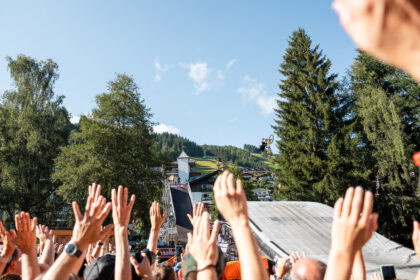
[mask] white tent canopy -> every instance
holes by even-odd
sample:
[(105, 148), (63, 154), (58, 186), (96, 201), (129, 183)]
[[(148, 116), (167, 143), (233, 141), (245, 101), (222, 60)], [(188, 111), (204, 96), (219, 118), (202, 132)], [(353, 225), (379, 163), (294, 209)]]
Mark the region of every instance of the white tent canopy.
[[(331, 240), (331, 228), (333, 213), (333, 208), (319, 203), (311, 202), (295, 202), (281, 201), (279, 202), (248, 202), (249, 214), (252, 228), (261, 247), (264, 252), (269, 251), (270, 258), (274, 255), (281, 257), (286, 256), (293, 251), (305, 251), (308, 257), (315, 258), (327, 263)], [(393, 264), (396, 268), (397, 277), (401, 279), (414, 279), (420, 264), (415, 252), (376, 233), (363, 248), (363, 253), (365, 260), (367, 273), (379, 272), (379, 265), (384, 264)]]

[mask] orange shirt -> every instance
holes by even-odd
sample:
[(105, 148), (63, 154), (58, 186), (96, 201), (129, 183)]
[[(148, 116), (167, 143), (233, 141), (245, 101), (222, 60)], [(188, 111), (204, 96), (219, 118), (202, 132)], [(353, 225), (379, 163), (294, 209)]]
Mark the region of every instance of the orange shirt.
[[(232, 280), (241, 279), (240, 262), (241, 261), (229, 261), (231, 262), (227, 262), (225, 268), (223, 275), (224, 276), (226, 280)], [(266, 257), (260, 257), (262, 258), (265, 269), (268, 269), (268, 261)]]

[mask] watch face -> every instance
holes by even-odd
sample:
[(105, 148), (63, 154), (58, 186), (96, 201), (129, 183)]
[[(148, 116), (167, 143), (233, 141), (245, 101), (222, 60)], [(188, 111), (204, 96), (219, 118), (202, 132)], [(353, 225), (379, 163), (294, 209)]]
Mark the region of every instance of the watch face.
[(65, 248), (66, 253), (70, 255), (74, 255), (76, 253), (77, 249), (76, 245), (72, 243), (68, 243)]

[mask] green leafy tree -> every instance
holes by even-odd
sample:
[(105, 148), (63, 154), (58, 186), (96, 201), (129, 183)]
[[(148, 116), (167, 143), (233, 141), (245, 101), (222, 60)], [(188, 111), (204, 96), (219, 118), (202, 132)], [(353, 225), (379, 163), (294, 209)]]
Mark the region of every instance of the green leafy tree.
[(70, 125), (68, 111), (62, 106), (64, 96), (55, 96), (54, 91), (54, 84), (58, 77), (58, 65), (51, 60), (39, 61), (27, 56), (20, 55), (15, 59), (7, 57), (8, 66), (15, 89), (7, 91), (3, 94), (0, 108), (0, 209), (7, 212), (10, 219), (18, 210), (29, 211), (33, 215), (38, 217), (42, 222), (52, 224), (58, 213), (54, 210), (60, 209), (60, 200), (55, 197), (54, 193), (59, 183), (51, 181), (51, 175), (53, 171), (54, 161), (59, 152), (60, 147), (66, 145), (69, 133)]
[(420, 148), (419, 142), (420, 124), (419, 120), (420, 106), (420, 86), (406, 74), (388, 65), (383, 64), (372, 57), (360, 52), (353, 65), (350, 74), (352, 90), (354, 94), (355, 104), (354, 110), (360, 131), (360, 145), (364, 151), (362, 155), (365, 160), (365, 168), (370, 171), (369, 180), (365, 186), (373, 191), (376, 197), (375, 202), (376, 211), (380, 214), (379, 218), (380, 232), (393, 239), (406, 244), (410, 243), (406, 237), (411, 231), (411, 220), (417, 217), (419, 212), (420, 201), (416, 194), (416, 170), (410, 158), (413, 153)]
[[(281, 65), (279, 71), (282, 77), (279, 87), (275, 124), (273, 127), (278, 137), (277, 146), (280, 153), (275, 159), (277, 181), (283, 186), (276, 197), (291, 200), (310, 200), (331, 203), (339, 197), (350, 183), (356, 183), (364, 176), (349, 171), (357, 163), (354, 149), (358, 145), (352, 130), (352, 121), (349, 111), (351, 100), (341, 90), (335, 74), (330, 74), (331, 62), (323, 55), (318, 46), (313, 47), (311, 39), (302, 28), (292, 34)], [(345, 159), (344, 155), (353, 155)]]
[(58, 192), (66, 201), (76, 200), (83, 203), (86, 196), (88, 183), (96, 182), (102, 184), (104, 190), (104, 194), (110, 197), (110, 190), (120, 185), (128, 187), (130, 193), (134, 193), (137, 197), (133, 210), (133, 219), (141, 219), (140, 223), (147, 229), (149, 225), (149, 217), (148, 213), (151, 202), (161, 197), (162, 183), (162, 174), (154, 169), (160, 166), (160, 160), (155, 152), (154, 139), (152, 132), (151, 114), (144, 104), (133, 78), (124, 74), (117, 74), (116, 79), (108, 83), (108, 91), (95, 97), (97, 106), (89, 116), (83, 116), (80, 121), (80, 131), (75, 131), (71, 136), (71, 142), (69, 146), (62, 148), (61, 152), (56, 161), (56, 171), (53, 178), (62, 183)]

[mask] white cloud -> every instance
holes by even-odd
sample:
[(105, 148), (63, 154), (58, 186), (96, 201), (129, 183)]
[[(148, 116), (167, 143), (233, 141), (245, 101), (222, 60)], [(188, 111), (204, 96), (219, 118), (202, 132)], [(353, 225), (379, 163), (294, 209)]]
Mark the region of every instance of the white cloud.
[(276, 105), (276, 100), (275, 96), (271, 96), (265, 91), (263, 83), (259, 83), (256, 79), (246, 75), (243, 79), (243, 83), (244, 85), (239, 88), (238, 87), (238, 91), (243, 98), (247, 102), (252, 102), (256, 104), (260, 109), (262, 115), (266, 116), (272, 114)]
[(166, 132), (174, 134), (180, 134), (180, 129), (179, 129), (174, 126), (164, 124), (160, 124), (153, 127), (154, 132), (160, 134)]
[(261, 110), (261, 113), (266, 116), (272, 114), (276, 105), (276, 99), (274, 96), (270, 96), (264, 95), (263, 96), (259, 96), (256, 101)]
[(194, 81), (194, 84), (197, 91), (200, 92), (204, 91), (209, 89), (209, 84), (207, 80), (208, 77), (210, 73), (210, 70), (207, 63), (205, 62), (196, 62), (198, 63), (189, 64), (189, 71), (188, 75), (190, 79)]
[(159, 82), (161, 79), (161, 75), (158, 73), (157, 73), (154, 78), (156, 82)]
[(72, 114), (70, 118), (70, 122), (73, 124), (75, 124), (79, 123), (80, 119), (80, 115), (74, 115)]
[(234, 65), (237, 60), (238, 59), (231, 59), (226, 65), (226, 69), (228, 70), (229, 69)]
[(154, 60), (154, 66), (157, 72), (155, 75), (154, 80), (157, 82), (161, 81), (162, 77), (162, 73), (168, 71), (170, 67), (167, 65), (166, 64), (162, 65), (160, 62), (158, 57), (157, 56)]

